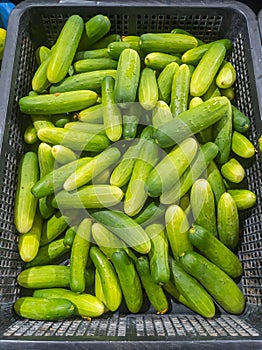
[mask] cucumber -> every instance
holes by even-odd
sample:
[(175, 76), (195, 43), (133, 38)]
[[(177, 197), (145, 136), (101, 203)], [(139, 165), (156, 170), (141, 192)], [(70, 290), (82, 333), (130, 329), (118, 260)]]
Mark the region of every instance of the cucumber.
[(173, 78), (175, 73), (178, 69), (179, 67), (177, 63), (176, 62), (172, 62), (167, 65), (166, 66), (160, 73), (158, 76), (157, 81), (158, 86), (159, 90), (159, 99), (162, 100), (168, 104), (170, 103)]
[(145, 228), (146, 233), (147, 233), (151, 240), (151, 249), (149, 253), (150, 269), (151, 275), (154, 282), (158, 284), (163, 284), (167, 283), (170, 279), (170, 270), (168, 262), (168, 252), (169, 248), (168, 241), (165, 230), (164, 226), (161, 224), (151, 224)]
[(215, 82), (215, 80), (214, 78), (206, 92), (201, 96), (203, 100), (204, 101), (205, 101), (213, 97), (221, 96), (221, 95), (220, 91)]
[(140, 119), (140, 115), (137, 112), (137, 105), (135, 105), (131, 104), (127, 110), (124, 110), (123, 119), (123, 126), (122, 135), (123, 139), (128, 140), (133, 139), (136, 137), (138, 129)]
[(212, 262), (218, 267), (231, 277), (234, 278), (238, 277), (242, 274), (243, 270), (241, 263), (237, 256), (212, 234), (209, 229), (203, 227), (198, 225), (194, 225), (189, 229), (188, 236), (190, 241), (194, 247), (198, 249), (199, 252)]
[(183, 268), (200, 282), (217, 302), (224, 310), (232, 314), (240, 314), (244, 311), (245, 305), (245, 299), (241, 291), (238, 287), (236, 283), (224, 272), (218, 267), (207, 259), (201, 255), (195, 252), (191, 251), (187, 251), (180, 259)]
[(33, 289), (44, 288), (61, 287), (68, 288), (70, 284), (70, 269), (68, 266), (56, 265), (46, 265), (40, 266), (31, 267), (20, 272), (17, 278), (17, 281), (19, 285), (25, 288)]
[(31, 192), (32, 188), (39, 179), (39, 175), (38, 158), (36, 153), (32, 152), (26, 152), (22, 158), (19, 164), (17, 190), (16, 188), (14, 211), (14, 223), (16, 228), (19, 233), (26, 233), (32, 228), (36, 211), (38, 201)]
[(105, 131), (107, 136), (112, 142), (116, 142), (121, 138), (122, 134), (122, 116), (121, 111), (115, 102), (115, 93), (114, 89), (115, 85), (115, 79), (110, 76), (106, 76), (102, 81), (102, 95), (103, 115), (103, 119)]
[(91, 45), (89, 49), (91, 50), (95, 50), (100, 49), (107, 48), (110, 43), (115, 42), (119, 42), (121, 41), (121, 37), (119, 34), (113, 33), (112, 34), (108, 34), (104, 36), (93, 44)]
[(171, 189), (174, 184), (178, 181), (180, 177), (189, 166), (196, 154), (198, 150), (198, 145), (195, 139), (191, 138), (188, 138), (172, 149), (151, 171), (148, 176), (146, 180), (146, 184), (147, 190), (150, 196), (156, 197), (166, 192)]
[(188, 137), (199, 132), (216, 123), (220, 119), (228, 113), (228, 99), (224, 97), (216, 97), (204, 102), (198, 106), (182, 113), (172, 120), (164, 124), (159, 126), (154, 135), (159, 145), (164, 148), (171, 146), (182, 141)]
[(201, 104), (202, 102), (203, 104), (203, 101), (201, 97), (195, 97), (191, 98), (191, 99), (189, 103), (189, 109), (191, 109)]
[(65, 256), (65, 254), (69, 252), (70, 248), (69, 246), (65, 246), (64, 243), (64, 239), (60, 238), (40, 247), (36, 256), (32, 261), (28, 262), (25, 264), (25, 268), (29, 268), (35, 266), (47, 265), (53, 263), (59, 258)]
[[(50, 90), (49, 90), (51, 94), (57, 93), (68, 92), (72, 92), (78, 90), (95, 90), (101, 88), (101, 83), (104, 77), (109, 75), (115, 78), (116, 76), (116, 70), (113, 69), (107, 70), (101, 70), (89, 72), (80, 73), (69, 77), (67, 77), (57, 84), (51, 85)], [(75, 110), (80, 110), (89, 106), (83, 107), (75, 108)]]
[(47, 70), (50, 62), (51, 56), (50, 54), (40, 65), (36, 71), (32, 79), (32, 89), (38, 93), (41, 93), (47, 89), (51, 84), (47, 77)]
[[(95, 269), (95, 291), (94, 291), (96, 298), (102, 302), (104, 306), (106, 303), (106, 301), (105, 296), (103, 290), (101, 278), (99, 273), (98, 269)], [(105, 306), (105, 312), (109, 311)]]
[(31, 115), (31, 117), (34, 127), (35, 128), (37, 132), (42, 128), (48, 128), (55, 127), (55, 126), (51, 120), (49, 115)]
[(71, 15), (68, 19), (64, 25), (52, 50), (49, 64), (47, 70), (47, 78), (49, 82), (53, 83), (57, 83), (61, 81), (67, 74), (74, 57), (84, 29), (84, 22), (82, 18), (78, 15)]
[(75, 209), (84, 208), (102, 208), (114, 206), (121, 202), (124, 194), (122, 190), (118, 187), (112, 185), (100, 184), (90, 185), (82, 186), (79, 190), (70, 192), (65, 191), (61, 191), (56, 194), (52, 201), (52, 205), (56, 208), (64, 209), (77, 208)]
[(36, 53), (36, 59), (38, 66), (50, 56), (51, 50), (45, 46), (41, 46), (37, 48)]
[(122, 293), (118, 278), (116, 273), (112, 264), (106, 257), (99, 249), (98, 247), (92, 246), (90, 249), (90, 256), (98, 272), (101, 279), (101, 284), (103, 293), (105, 300), (104, 302), (107, 309), (113, 312), (117, 310), (121, 303), (122, 299)]
[(193, 249), (188, 237), (189, 224), (185, 213), (180, 206), (176, 205), (172, 205), (167, 208), (165, 215), (165, 219), (166, 229), (167, 236), (171, 250), (175, 259), (178, 260), (181, 253), (185, 251)]
[(67, 247), (72, 247), (73, 242), (76, 234), (77, 226), (73, 226), (71, 227), (70, 227), (66, 230), (65, 235), (63, 239), (63, 244)]
[(85, 278), (85, 271), (89, 253), (90, 244), (91, 230), (92, 222), (90, 218), (86, 218), (81, 221), (78, 227), (76, 233), (72, 246), (70, 257), (70, 289), (74, 292), (83, 293), (86, 287)]
[(118, 60), (122, 51), (129, 48), (133, 49), (139, 53), (139, 48), (137, 42), (133, 43), (134, 42), (128, 42), (120, 41), (118, 42), (113, 42), (108, 45), (107, 50), (108, 55), (112, 58), (110, 59)]
[[(183, 34), (191, 36), (193, 36), (192, 34), (185, 30), (181, 28), (175, 28), (171, 30), (171, 33), (174, 34)], [(196, 39), (198, 43), (198, 46), (205, 44), (204, 43), (203, 41), (197, 38)]]
[(153, 109), (157, 102), (158, 98), (158, 89), (155, 71), (152, 69), (148, 67), (147, 67), (143, 69), (141, 73), (140, 78), (138, 89), (138, 100), (139, 102), (145, 110), (149, 110)]
[(245, 189), (230, 189), (226, 191), (231, 195), (235, 202), (238, 210), (242, 210), (251, 208), (256, 205), (257, 198), (255, 193), (249, 190)]
[(139, 54), (134, 50), (130, 48), (123, 50), (119, 58), (118, 63), (115, 80), (115, 99), (116, 103), (120, 103), (135, 102), (139, 82), (140, 72), (140, 59)]
[(200, 147), (200, 151), (197, 154), (190, 167), (184, 173), (181, 177), (179, 182), (178, 182), (168, 191), (160, 196), (160, 202), (163, 204), (168, 204), (175, 203), (187, 193), (193, 184), (207, 168), (209, 164), (216, 156), (218, 152), (218, 148), (213, 142), (209, 142)]
[(89, 58), (76, 61), (73, 66), (74, 70), (76, 74), (86, 72), (103, 70), (112, 69), (116, 69), (117, 67), (117, 61), (112, 59), (108, 57), (106, 58), (107, 57), (103, 58)]
[(70, 317), (74, 312), (75, 307), (70, 301), (62, 298), (56, 299), (52, 299), (41, 297), (37, 297), (25, 296), (19, 298), (14, 304), (14, 309), (17, 315), (26, 318), (34, 320), (54, 321), (64, 319)]
[(51, 115), (51, 120), (54, 124), (56, 127), (60, 127), (63, 128), (67, 122), (71, 121), (71, 119), (69, 115), (69, 114), (64, 113), (62, 114), (57, 114)]
[(231, 62), (225, 61), (224, 61), (216, 77), (216, 84), (219, 88), (223, 89), (227, 88), (232, 87), (236, 80), (236, 71), (234, 67)]
[(218, 156), (217, 154), (216, 160), (218, 163), (223, 164), (227, 162), (230, 156), (231, 147), (232, 139), (232, 111), (231, 104), (228, 99), (228, 113), (218, 121), (214, 128), (214, 138), (215, 136), (214, 141), (217, 145), (219, 149)]
[(221, 173), (216, 164), (214, 161), (211, 161), (208, 167), (207, 168), (207, 179), (211, 187), (213, 192), (216, 205), (217, 205), (222, 194), (226, 191), (225, 187)]
[(96, 156), (89, 162), (83, 165), (74, 171), (65, 181), (63, 187), (67, 191), (71, 191), (84, 185), (88, 183), (92, 180), (98, 175), (112, 165), (117, 162), (121, 155), (120, 150), (116, 147), (112, 147), (105, 150)]
[(92, 134), (82, 131), (66, 129), (67, 128), (61, 128), (55, 127), (57, 128), (43, 128), (38, 131), (38, 136), (41, 141), (52, 144), (52, 145), (61, 144), (66, 147), (70, 148), (75, 151), (87, 151), (99, 153), (106, 149), (110, 144), (110, 142), (108, 138), (102, 135), (96, 134)]
[(141, 50), (147, 53), (154, 52), (160, 52), (170, 54), (182, 53), (198, 45), (196, 38), (183, 34), (161, 33), (147, 33), (141, 35), (140, 38), (139, 45)]
[(76, 52), (75, 56), (74, 57), (74, 62), (87, 59), (94, 59), (105, 58), (109, 58), (109, 57), (106, 46), (105, 48), (89, 50), (81, 51)]
[(161, 286), (154, 282), (150, 272), (150, 268), (148, 258), (145, 256), (140, 256), (136, 261), (135, 265), (141, 281), (144, 288), (147, 296), (151, 304), (157, 312), (157, 314), (161, 315), (166, 313), (167, 312), (169, 307), (167, 299), (163, 290)]
[(185, 272), (180, 263), (171, 258), (170, 264), (171, 266), (171, 273), (176, 287), (178, 291), (183, 297), (186, 301), (186, 306), (203, 316), (207, 318), (211, 318), (215, 316), (215, 306), (210, 296), (207, 292), (195, 278), (191, 276), (186, 272)]
[(250, 123), (250, 119), (237, 108), (233, 105), (232, 106), (232, 111), (233, 125), (233, 129), (239, 132), (243, 133), (247, 131), (250, 127), (251, 121)]
[(51, 151), (52, 155), (56, 162), (60, 163), (61, 164), (66, 164), (73, 161), (77, 159), (77, 157), (75, 153), (69, 148), (62, 145), (54, 145), (53, 147), (52, 145)]
[(212, 189), (209, 183), (206, 179), (201, 178), (193, 183), (190, 193), (190, 202), (193, 215), (196, 224), (205, 228), (209, 231), (212, 235), (217, 236), (216, 215), (215, 201)]
[(152, 52), (148, 54), (147, 54), (144, 60), (145, 65), (150, 68), (154, 70), (159, 70), (159, 71), (163, 70), (166, 66), (172, 62), (176, 62), (179, 66), (181, 62), (181, 60), (178, 56), (174, 55), (172, 55), (160, 52)]
[(79, 294), (63, 288), (51, 288), (47, 289), (38, 289), (33, 292), (33, 297), (36, 298), (42, 297), (51, 300), (55, 301), (61, 298), (70, 301), (75, 307), (74, 314), (81, 316), (83, 318), (88, 318), (92, 317), (93, 318), (101, 316), (104, 312), (104, 306), (100, 300), (94, 296), (90, 294), (85, 293)]
[(147, 205), (145, 204), (142, 210), (137, 215), (133, 217), (134, 221), (141, 225), (149, 224), (153, 221), (160, 219), (164, 214), (165, 210), (163, 206), (162, 206), (158, 203), (154, 201), (153, 201)]
[(68, 176), (73, 173), (76, 169), (80, 167), (84, 164), (91, 161), (93, 159), (90, 157), (84, 157), (77, 160), (71, 162), (60, 167), (55, 169), (44, 176), (38, 181), (36, 182), (31, 191), (36, 198), (41, 198), (49, 195), (63, 188), (63, 185)]
[(234, 99), (235, 95), (235, 93), (233, 87), (228, 87), (230, 88), (220, 89), (221, 96), (225, 96), (226, 97), (231, 101)]
[(146, 189), (146, 180), (149, 174), (158, 160), (158, 152), (159, 150), (156, 144), (151, 140), (144, 140), (143, 144), (140, 141), (140, 151), (136, 160), (134, 166), (131, 177), (129, 181), (127, 189), (125, 194), (124, 205), (124, 211), (127, 215), (132, 216), (138, 214), (143, 207), (147, 199), (148, 195)]
[(176, 71), (173, 77), (173, 79), (171, 91), (171, 103), (170, 107), (174, 118), (179, 115), (183, 112), (187, 110), (188, 106), (189, 89), (191, 76), (190, 71), (188, 65), (182, 63)]
[(152, 111), (152, 124), (155, 129), (156, 129), (161, 125), (173, 119), (173, 116), (171, 112), (170, 108), (166, 102), (161, 100), (158, 100), (156, 104)]
[(132, 313), (138, 313), (142, 306), (143, 302), (143, 295), (141, 283), (133, 262), (126, 252), (122, 249), (113, 253), (112, 258), (112, 262), (118, 276), (121, 288), (125, 301), (128, 310)]
[(74, 116), (76, 120), (77, 119), (85, 123), (103, 123), (103, 108), (102, 103), (95, 105), (81, 111)]
[(56, 211), (52, 216), (51, 218), (44, 222), (40, 243), (41, 247), (42, 246), (49, 243), (59, 236), (61, 233), (65, 231), (69, 224), (69, 217), (65, 215), (62, 215), (60, 211)]
[(150, 251), (151, 245), (150, 239), (142, 227), (138, 224), (131, 218), (122, 212), (115, 210), (100, 210), (92, 213), (92, 217), (97, 221), (102, 224), (121, 239), (129, 246), (138, 252), (142, 254), (146, 254)]
[(35, 96), (27, 96), (20, 98), (19, 102), (19, 106), (22, 113), (28, 114), (39, 115), (45, 115), (71, 112), (85, 108), (86, 108), (94, 104), (97, 100), (97, 95), (94, 91), (88, 90), (79, 90), (77, 91), (73, 91), (50, 94), (46, 94)]
[(230, 249), (234, 249), (237, 246), (239, 238), (239, 219), (236, 202), (231, 195), (226, 191), (221, 197), (218, 203), (217, 210), (217, 222), (218, 236), (220, 241)]
[(20, 257), (23, 261), (28, 263), (35, 259), (39, 249), (41, 235), (43, 222), (42, 218), (39, 212), (37, 210), (34, 217), (34, 219), (33, 224), (30, 230), (26, 233), (20, 234), (19, 236), (18, 245), (18, 249)]
[(99, 14), (90, 18), (85, 24), (85, 30), (87, 38), (86, 43), (85, 41), (86, 48), (90, 48), (91, 46), (97, 42), (102, 38), (109, 32), (111, 25), (111, 23), (108, 17), (101, 14)]
[(224, 45), (220, 43), (216, 43), (210, 46), (197, 65), (192, 75), (190, 85), (190, 94), (193, 96), (201, 96), (205, 93), (212, 82), (218, 71), (225, 57), (226, 53), (226, 49)]
[(24, 140), (28, 145), (32, 145), (34, 144), (38, 141), (37, 132), (33, 124), (29, 124), (24, 133)]
[(239, 183), (244, 179), (245, 175), (245, 170), (244, 168), (237, 159), (233, 158), (230, 158), (226, 163), (221, 166), (221, 172), (224, 177), (228, 180), (234, 183)]
[(237, 155), (243, 158), (249, 158), (253, 157), (256, 152), (256, 150), (255, 146), (251, 143), (247, 137), (240, 133), (236, 131), (233, 131), (232, 138), (232, 143), (231, 147), (233, 152)]
[(87, 132), (87, 133), (96, 134), (105, 135), (105, 129), (103, 124), (99, 123), (92, 123), (84, 122), (84, 123), (76, 121), (77, 122), (69, 122), (64, 125), (64, 128)]

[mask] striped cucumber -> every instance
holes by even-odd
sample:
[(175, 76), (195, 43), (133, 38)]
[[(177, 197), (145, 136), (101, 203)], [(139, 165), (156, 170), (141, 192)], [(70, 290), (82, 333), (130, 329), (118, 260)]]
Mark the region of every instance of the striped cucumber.
[(147, 110), (151, 110), (156, 105), (158, 98), (158, 89), (155, 71), (152, 69), (148, 67), (147, 67), (143, 69), (141, 73), (140, 78), (138, 89), (138, 100), (142, 107)]
[(175, 73), (178, 69), (179, 67), (177, 63), (176, 62), (172, 62), (167, 65), (166, 66), (160, 73), (158, 76), (157, 81), (158, 86), (159, 90), (159, 98), (168, 104), (170, 103), (172, 86), (173, 81), (173, 77)]

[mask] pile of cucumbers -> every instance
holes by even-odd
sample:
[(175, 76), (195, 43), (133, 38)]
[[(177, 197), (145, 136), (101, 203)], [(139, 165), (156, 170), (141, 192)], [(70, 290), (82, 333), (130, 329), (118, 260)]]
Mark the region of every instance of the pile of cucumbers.
[(25, 267), (17, 277), (18, 284), (26, 291), (14, 304), (15, 313), (23, 317), (39, 320), (57, 320), (75, 315), (85, 318), (98, 317), (105, 313), (124, 309), (132, 314), (142, 312), (146, 298), (159, 315), (170, 311), (170, 297), (204, 317), (214, 317), (219, 307), (230, 314), (241, 314), (245, 307), (245, 299), (238, 285), (243, 269), (237, 253), (240, 234), (239, 211), (248, 209), (256, 205), (256, 195), (245, 187), (245, 160), (253, 157), (257, 150), (245, 133), (249, 130), (250, 120), (234, 104), (234, 84), (238, 75), (229, 59), (232, 43), (228, 38), (206, 43), (181, 29), (174, 29), (169, 33), (146, 33), (139, 36), (121, 36), (110, 32), (111, 24), (109, 18), (99, 13), (85, 23), (79, 15), (69, 16), (52, 48), (41, 46), (36, 51), (37, 68), (32, 80), (32, 91), (18, 101), (22, 114), (30, 115), (30, 122), (23, 136), (28, 148), (20, 162), (14, 212), (14, 222), (19, 235), (19, 253)]

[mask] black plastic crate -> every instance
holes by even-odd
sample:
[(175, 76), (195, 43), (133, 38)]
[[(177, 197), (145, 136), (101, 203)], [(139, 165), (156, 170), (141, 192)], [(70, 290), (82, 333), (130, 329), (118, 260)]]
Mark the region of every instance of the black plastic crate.
[(23, 135), (26, 125), (26, 117), (21, 114), (18, 107), (18, 99), (29, 92), (32, 77), (36, 67), (34, 51), (41, 43), (50, 46), (54, 43), (66, 19), (73, 14), (79, 14), (86, 20), (95, 14), (102, 13), (108, 15), (112, 24), (111, 32), (117, 32), (121, 34), (141, 34), (145, 32), (164, 32), (176, 27), (186, 29), (206, 42), (224, 37), (233, 40), (233, 49), (230, 59), (237, 69), (236, 96), (237, 107), (253, 120), (249, 135), (256, 146), (258, 137), (262, 132), (261, 114), (262, 110), (262, 97), (261, 78), (262, 66), (260, 40), (257, 20), (254, 14), (246, 5), (233, 1), (184, 1), (179, 4), (171, 1), (153, 1), (149, 3), (133, 2), (106, 2), (84, 1), (75, 3), (71, 1), (60, 3), (48, 1), (37, 2), (23, 1), (12, 13), (10, 18), (1, 75), (0, 116), (0, 146), (1, 156), (0, 179), (0, 294), (1, 302), (0, 325), (0, 349), (45, 349), (49, 348), (66, 349), (145, 349), (149, 348), (160, 349), (199, 349), (203, 345), (207, 349), (262, 349), (262, 205), (261, 201), (262, 181), (262, 171), (260, 155), (256, 154), (247, 171), (248, 187), (257, 194), (257, 206), (241, 215), (241, 233), (239, 255), (244, 267), (244, 273), (240, 284), (246, 298), (247, 304), (245, 312), (239, 316), (233, 316), (223, 312), (209, 321), (172, 301), (172, 312), (162, 316), (157, 315), (150, 309), (142, 314), (135, 315), (119, 312), (90, 321), (78, 319), (74, 319), (58, 322), (32, 321), (16, 317), (11, 306), (21, 293), (16, 278), (23, 266), (18, 254), (17, 243), (18, 239), (13, 222), (13, 209), (17, 178), (17, 168), (24, 150)]

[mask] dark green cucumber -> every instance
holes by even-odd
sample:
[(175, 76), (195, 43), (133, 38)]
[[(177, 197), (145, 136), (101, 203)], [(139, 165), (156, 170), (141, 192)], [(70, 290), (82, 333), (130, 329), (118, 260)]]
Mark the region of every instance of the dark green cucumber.
[(183, 34), (161, 33), (147, 33), (141, 35), (140, 38), (139, 45), (142, 51), (149, 53), (152, 52), (161, 52), (171, 54), (182, 53), (198, 45), (196, 38)]
[(106, 257), (98, 247), (92, 246), (90, 249), (90, 256), (100, 276), (102, 289), (105, 300), (104, 302), (107, 309), (113, 312), (117, 310), (121, 303), (122, 299), (122, 293), (118, 278), (116, 273), (112, 264)]
[(88, 59), (94, 59), (105, 58), (109, 58), (109, 57), (106, 46), (105, 48), (89, 50), (81, 51), (76, 52), (74, 59), (75, 63), (77, 61)]
[(35, 320), (54, 321), (64, 319), (70, 317), (74, 312), (75, 307), (73, 303), (68, 300), (60, 298), (58, 299), (52, 299), (41, 297), (34, 297), (27, 296), (21, 297), (14, 303), (14, 309), (17, 315), (21, 316), (25, 318)]
[(41, 247), (40, 248), (36, 256), (32, 261), (28, 262), (25, 264), (25, 268), (30, 268), (28, 267), (46, 265), (53, 263), (54, 260), (59, 258), (63, 256), (70, 251), (70, 247), (64, 245), (64, 240), (65, 239), (61, 238), (56, 240), (55, 240)]
[(108, 34), (104, 36), (89, 47), (89, 50), (95, 50), (100, 49), (107, 48), (110, 43), (115, 42), (119, 42), (121, 41), (121, 37), (120, 35), (116, 33), (111, 33), (113, 34)]
[(189, 239), (193, 246), (197, 248), (202, 254), (231, 277), (234, 278), (238, 277), (242, 274), (243, 270), (241, 263), (237, 256), (229, 249), (206, 228), (202, 227), (198, 225), (193, 225), (189, 230), (188, 235)]
[(173, 145), (180, 142), (190, 136), (199, 132), (216, 123), (220, 119), (228, 113), (228, 99), (224, 97), (216, 97), (211, 99), (210, 99), (195, 107), (182, 113), (172, 120), (164, 124), (159, 126), (157, 130), (155, 131), (154, 136), (161, 147), (165, 148)]
[(237, 207), (236, 203), (232, 196), (226, 191), (220, 198), (217, 208), (217, 222), (218, 234), (220, 241), (230, 249), (234, 249), (237, 246), (239, 238), (239, 219)]
[(134, 221), (141, 225), (149, 224), (153, 221), (160, 219), (164, 214), (165, 210), (163, 206), (154, 201), (153, 201), (147, 205), (145, 205), (141, 211), (137, 215), (133, 217)]
[(90, 18), (85, 24), (85, 30), (87, 38), (85, 44), (86, 47), (89, 48), (94, 44), (100, 40), (102, 38), (109, 32), (111, 25), (111, 23), (108, 17), (101, 14), (99, 14)]
[(207, 168), (207, 179), (212, 189), (214, 196), (216, 204), (217, 205), (222, 194), (226, 191), (225, 187), (221, 173), (219, 169), (214, 161), (213, 162), (212, 160)]
[[(80, 73), (66, 78), (59, 83), (55, 84), (50, 87), (50, 94), (57, 93), (68, 92), (78, 90), (95, 90), (101, 88), (101, 83), (104, 77), (109, 75), (115, 78), (116, 74), (116, 70), (101, 70), (89, 72)], [(79, 110), (87, 107), (85, 107), (75, 108), (75, 110)]]
[(174, 280), (175, 285), (178, 291), (185, 299), (189, 308), (196, 312), (205, 317), (210, 318), (214, 317), (215, 313), (215, 306), (210, 296), (197, 280), (193, 277), (188, 274), (181, 266), (179, 262), (178, 262), (171, 258), (170, 266), (171, 264), (171, 273)]
[(184, 255), (179, 258), (183, 268), (200, 282), (217, 302), (224, 310), (230, 313), (235, 314), (239, 314), (243, 312), (245, 307), (245, 300), (244, 296), (241, 291), (237, 285), (227, 274), (214, 264), (207, 259), (201, 255), (195, 252), (191, 251), (187, 251)]
[(38, 201), (31, 192), (32, 188), (39, 179), (39, 173), (38, 158), (36, 153), (32, 152), (26, 152), (22, 158), (19, 164), (17, 190), (16, 188), (14, 211), (14, 223), (16, 228), (19, 233), (25, 233), (29, 231), (32, 227), (34, 220), (35, 215)]
[(97, 298), (93, 295), (85, 293), (79, 294), (63, 288), (51, 288), (47, 289), (39, 289), (34, 291), (33, 296), (35, 298), (41, 297), (56, 301), (56, 300), (61, 298), (70, 301), (75, 307), (74, 314), (81, 316), (83, 318), (93, 318), (101, 316), (104, 312), (104, 306), (102, 302)]
[(117, 67), (117, 61), (112, 59), (108, 57), (109, 58), (89, 58), (77, 61), (74, 63), (73, 67), (76, 74), (86, 72), (96, 71), (103, 70), (112, 69), (116, 69)]
[(97, 95), (94, 91), (88, 90), (80, 90), (76, 91), (73, 91), (57, 93), (46, 94), (35, 96), (28, 96), (22, 97), (19, 101), (19, 105), (21, 112), (27, 114), (40, 115), (44, 115), (64, 113), (72, 112), (78, 110), (86, 108), (95, 104), (97, 100)]
[(82, 18), (78, 15), (73, 15), (68, 18), (62, 29), (54, 46), (51, 51), (50, 61), (47, 70), (47, 78), (49, 82), (53, 83), (57, 83), (63, 79), (67, 74), (74, 57), (84, 29), (84, 22)]
[(117, 273), (122, 292), (125, 300), (126, 305), (128, 309), (131, 313), (138, 313), (142, 306), (143, 302), (143, 294), (140, 280), (133, 261), (123, 249), (122, 249), (117, 252), (114, 252), (112, 256), (112, 262)]
[(17, 278), (17, 281), (20, 286), (31, 289), (45, 288), (60, 287), (68, 288), (70, 284), (70, 269), (68, 266), (56, 265), (45, 265), (43, 266), (39, 266), (31, 267), (20, 272)]
[(70, 227), (66, 230), (65, 235), (63, 239), (63, 244), (67, 247), (72, 247), (73, 242), (76, 234), (77, 226), (73, 226), (71, 227)]
[(175, 203), (187, 193), (193, 184), (207, 168), (209, 164), (216, 156), (218, 152), (218, 148), (213, 142), (209, 142), (200, 147), (200, 151), (197, 154), (190, 167), (184, 173), (181, 177), (179, 182), (174, 185), (170, 190), (160, 196), (160, 200), (162, 204), (168, 204)]
[(139, 275), (147, 296), (151, 304), (155, 309), (157, 312), (157, 314), (165, 314), (168, 310), (169, 307), (167, 299), (163, 290), (161, 286), (153, 281), (153, 279), (150, 272), (150, 268), (148, 258), (145, 256), (141, 256), (136, 260), (136, 264), (135, 265)]
[(237, 108), (233, 105), (232, 106), (232, 113), (233, 125), (233, 129), (239, 132), (245, 133), (250, 127), (250, 125), (251, 123), (249, 118)]
[(189, 223), (188, 222), (187, 217), (185, 213), (181, 207), (177, 205), (172, 205), (167, 208), (165, 215), (166, 231), (171, 250), (175, 259), (178, 260), (181, 253), (188, 250), (192, 250), (192, 246), (188, 238)]
[(177, 145), (152, 169), (148, 176), (146, 180), (146, 184), (147, 190), (150, 196), (156, 197), (166, 192), (171, 189), (174, 184), (178, 181), (180, 177), (185, 171), (189, 166), (196, 154), (198, 150), (198, 144), (194, 138), (188, 138)]
[(168, 262), (168, 242), (164, 226), (161, 224), (151, 224), (145, 228), (146, 233), (147, 233), (151, 240), (151, 249), (149, 253), (150, 266), (150, 270), (153, 281), (158, 284), (164, 284), (168, 282), (170, 278), (170, 270)]
[(140, 253), (146, 254), (150, 251), (151, 245), (150, 239), (142, 227), (138, 224), (131, 218), (122, 212), (115, 210), (100, 210), (92, 213), (93, 218), (102, 224), (121, 239), (129, 246)]
[(74, 292), (83, 293), (86, 287), (85, 278), (85, 271), (89, 253), (91, 232), (91, 227), (92, 223), (91, 219), (87, 218), (82, 220), (77, 229), (72, 246), (71, 250), (70, 261), (70, 289)]
[(103, 116), (103, 120), (105, 131), (107, 136), (112, 142), (116, 142), (121, 138), (122, 134), (122, 116), (120, 108), (116, 104), (114, 87), (115, 89), (115, 79), (110, 76), (106, 76), (102, 81), (101, 88), (102, 86), (102, 94)]
[(215, 201), (212, 189), (208, 181), (203, 178), (201, 178), (193, 183), (190, 193), (190, 201), (192, 213), (196, 224), (202, 226), (207, 229), (212, 235), (217, 236), (216, 215)]

